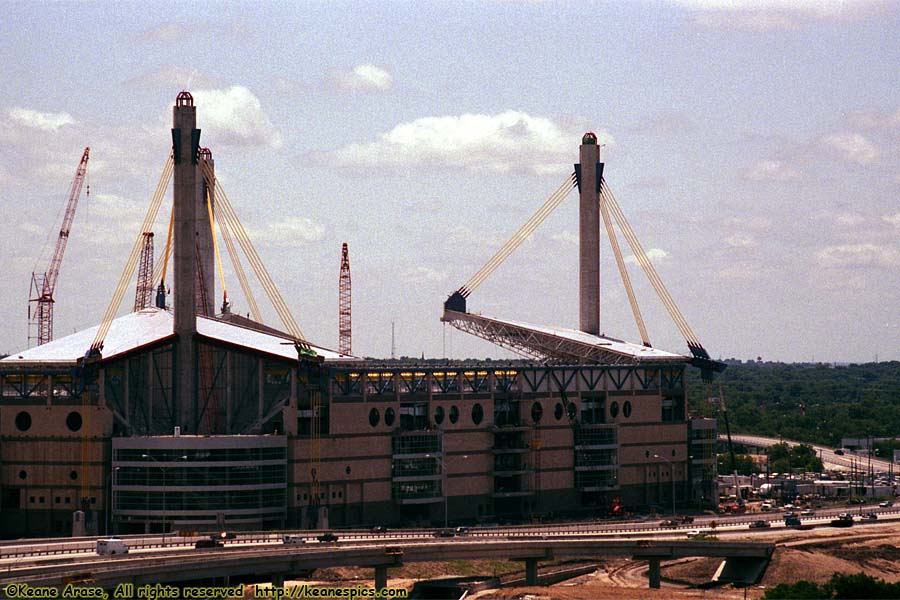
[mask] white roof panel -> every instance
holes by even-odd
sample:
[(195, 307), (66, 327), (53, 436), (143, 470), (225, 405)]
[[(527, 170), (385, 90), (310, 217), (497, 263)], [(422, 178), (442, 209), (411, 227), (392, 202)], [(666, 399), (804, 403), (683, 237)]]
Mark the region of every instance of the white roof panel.
[[(127, 314), (113, 320), (103, 346), (102, 355), (105, 360), (163, 340), (173, 336), (174, 318), (170, 311), (153, 308), (148, 308), (141, 311)], [(257, 331), (216, 319), (197, 316), (198, 335), (295, 361), (299, 357), (291, 339)], [(90, 348), (99, 326), (95, 326), (40, 346), (12, 354), (1, 361), (4, 365), (44, 363), (70, 363), (74, 365)], [(313, 345), (313, 349), (327, 361), (355, 361), (360, 359)]]
[(514, 326), (529, 329), (541, 333), (563, 338), (580, 343), (597, 346), (618, 353), (631, 356), (637, 359), (686, 360), (685, 356), (637, 344), (603, 336), (599, 336), (572, 329), (557, 327), (551, 327), (486, 316), (487, 318)]

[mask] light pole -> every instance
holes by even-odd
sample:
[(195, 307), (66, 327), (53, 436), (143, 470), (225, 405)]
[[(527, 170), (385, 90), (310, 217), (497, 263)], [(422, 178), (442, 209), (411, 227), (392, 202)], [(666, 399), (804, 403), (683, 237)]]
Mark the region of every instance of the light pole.
[(107, 475), (107, 490), (108, 488), (110, 493), (106, 505), (106, 530), (105, 532), (108, 537), (111, 533), (110, 531), (111, 523), (111, 514), (113, 507), (113, 485), (114, 473), (120, 470), (120, 467), (114, 467)]
[(676, 513), (675, 504), (675, 483), (674, 464), (669, 460), (657, 454), (653, 454), (654, 458), (663, 460), (670, 465), (670, 473), (672, 485), (672, 511), (673, 519)]
[[(163, 545), (165, 545), (165, 541), (167, 532), (167, 516), (166, 493), (167, 486), (166, 481), (166, 476), (168, 465), (164, 465), (163, 463), (152, 456), (147, 454), (142, 454), (142, 458), (151, 460), (159, 464), (163, 474), (163, 508), (162, 531), (164, 541)], [(172, 462), (180, 460), (187, 460), (187, 455), (183, 455), (175, 458)]]

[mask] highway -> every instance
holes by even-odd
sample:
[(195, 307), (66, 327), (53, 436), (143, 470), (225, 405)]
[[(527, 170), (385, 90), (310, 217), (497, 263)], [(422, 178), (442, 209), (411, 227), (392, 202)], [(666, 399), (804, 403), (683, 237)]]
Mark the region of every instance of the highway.
[[(189, 563), (199, 576), (222, 576), (241, 573), (239, 566), (244, 562), (275, 561), (271, 566), (295, 572), (321, 564), (336, 565), (377, 566), (387, 561), (444, 560), (485, 557), (506, 558), (518, 556), (524, 560), (542, 560), (569, 555), (594, 556), (598, 553), (615, 553), (618, 544), (624, 544), (620, 554), (637, 556), (640, 548), (654, 547), (666, 556), (685, 556), (697, 541), (688, 541), (686, 535), (690, 529), (710, 530), (732, 550), (738, 545), (727, 541), (749, 536), (769, 541), (780, 534), (796, 537), (797, 530), (784, 528), (782, 512), (749, 515), (702, 517), (676, 528), (661, 527), (661, 521), (602, 522), (506, 527), (472, 528), (467, 534), (451, 537), (436, 537), (432, 529), (395, 530), (382, 533), (358, 530), (336, 532), (340, 540), (331, 544), (315, 540), (321, 532), (289, 532), (306, 540), (299, 544), (283, 544), (281, 532), (241, 533), (217, 549), (194, 549), (194, 543), (202, 537), (123, 536), (129, 545), (129, 555), (102, 558), (94, 553), (95, 539), (21, 540), (0, 542), (0, 574), (7, 581), (51, 582), (87, 572), (96, 580), (102, 572), (107, 581), (115, 581), (117, 570), (129, 581), (159, 582)], [(855, 529), (876, 530), (879, 525), (900, 522), (900, 509), (860, 506), (853, 509), (852, 513), (877, 512), (879, 520), (869, 523), (857, 522)], [(815, 516), (803, 519), (804, 525), (826, 526), (836, 514), (849, 510), (839, 507), (819, 510)], [(749, 522), (766, 519), (773, 526), (763, 529), (748, 529)]]
[[(850, 454), (837, 455), (834, 448), (791, 440), (761, 436), (741, 434), (732, 434), (731, 438), (734, 443), (763, 448), (783, 443), (792, 446), (803, 444), (811, 446), (820, 457), (827, 468), (849, 469), (853, 468), (867, 470), (870, 460), (868, 456), (858, 456)], [(893, 470), (892, 462), (872, 457), (871, 462), (873, 470), (887, 473)], [(719, 440), (727, 440), (727, 435), (719, 434)]]

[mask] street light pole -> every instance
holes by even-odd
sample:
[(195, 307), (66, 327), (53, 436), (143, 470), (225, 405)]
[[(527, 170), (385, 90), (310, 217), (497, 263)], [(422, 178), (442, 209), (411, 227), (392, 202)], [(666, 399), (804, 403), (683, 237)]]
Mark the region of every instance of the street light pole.
[(674, 464), (669, 460), (655, 453), (652, 457), (663, 460), (670, 465), (670, 475), (672, 486), (672, 514), (674, 519), (676, 513), (675, 502), (675, 483)]
[[(142, 458), (151, 460), (159, 464), (163, 474), (163, 508), (162, 525), (163, 545), (166, 546), (167, 526), (167, 505), (166, 500), (167, 484), (166, 480), (168, 465), (164, 465), (162, 462), (147, 454), (143, 454)], [(172, 462), (180, 460), (187, 460), (187, 455), (183, 455), (175, 458)]]

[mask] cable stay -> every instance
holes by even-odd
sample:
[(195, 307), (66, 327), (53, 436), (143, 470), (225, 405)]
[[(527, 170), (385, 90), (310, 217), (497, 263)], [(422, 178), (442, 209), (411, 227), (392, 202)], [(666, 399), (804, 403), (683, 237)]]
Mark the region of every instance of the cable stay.
[(207, 181), (207, 185), (215, 190), (215, 209), (220, 218), (220, 223), (224, 223), (235, 236), (244, 254), (288, 332), (294, 338), (300, 357), (313, 358), (317, 356), (310, 346), (264, 265), (228, 198), (217, 179), (213, 178), (211, 169), (204, 165), (203, 174)]
[(529, 219), (470, 279), (448, 298), (444, 305), (445, 309), (460, 312), (466, 312), (466, 298), (517, 249), (533, 232), (561, 203), (577, 184), (574, 171), (565, 181), (544, 203)]
[(156, 189), (152, 198), (146, 215), (125, 267), (121, 275), (116, 289), (89, 350), (85, 357), (87, 362), (99, 358), (105, 338), (120, 306), (129, 283), (137, 266), (143, 244), (143, 232), (150, 231), (156, 218), (174, 169), (174, 160), (171, 152), (168, 157)]
[(619, 272), (626, 292), (643, 345), (647, 347), (652, 347), (649, 337), (633, 288), (613, 226), (606, 203), (601, 194), (599, 204), (601, 214), (610, 244), (614, 254)]
[[(722, 372), (725, 368), (725, 364), (711, 359), (708, 353), (704, 348), (678, 308), (633, 230), (627, 220), (604, 177), (602, 181), (599, 201), (602, 212), (608, 206), (616, 222), (626, 239), (639, 264), (688, 345), (693, 357), (692, 364), (701, 369), (703, 380), (712, 379), (712, 372)], [(610, 235), (611, 241), (616, 236)], [(625, 268), (623, 263), (619, 269)], [(632, 298), (631, 292), (628, 299)]]
[(244, 270), (231, 233), (225, 222), (217, 203), (214, 212), (219, 223), (219, 230), (225, 243), (227, 252), (244, 295), (248, 304), (249, 310), (253, 320), (259, 323), (263, 323), (263, 319), (251, 287), (247, 276)]

